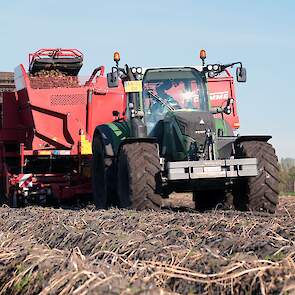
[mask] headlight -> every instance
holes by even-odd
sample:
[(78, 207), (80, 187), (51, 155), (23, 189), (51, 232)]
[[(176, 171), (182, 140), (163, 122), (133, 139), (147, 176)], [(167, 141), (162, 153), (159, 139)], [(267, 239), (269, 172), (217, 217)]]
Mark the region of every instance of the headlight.
[(225, 113), (228, 115), (232, 114), (231, 113), (231, 108), (229, 105), (227, 108), (226, 106)]
[(142, 68), (141, 67), (137, 67), (136, 70), (137, 73), (140, 74), (142, 73)]
[(214, 65), (213, 66), (213, 70), (215, 71), (219, 70), (219, 66), (220, 65), (216, 64)]
[(137, 71), (135, 67), (132, 67), (131, 70), (131, 71), (134, 75)]
[(208, 71), (212, 71), (213, 67), (212, 65), (208, 65), (207, 67)]
[(215, 77), (215, 73), (213, 71), (209, 71), (208, 74), (208, 75), (210, 78), (214, 78)]

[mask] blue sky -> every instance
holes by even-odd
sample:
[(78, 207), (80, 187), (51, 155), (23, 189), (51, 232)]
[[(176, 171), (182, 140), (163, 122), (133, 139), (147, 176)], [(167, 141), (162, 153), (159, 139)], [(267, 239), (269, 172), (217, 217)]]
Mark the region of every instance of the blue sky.
[(119, 49), (123, 63), (145, 66), (191, 65), (199, 63), (198, 54), (200, 48), (206, 48), (208, 55), (208, 62), (219, 62), (224, 63), (241, 60), (247, 69), (248, 83), (237, 85), (239, 112), (241, 123), (240, 134), (271, 134), (279, 157), (295, 157), (295, 81), (292, 73), (295, 68), (295, 1), (290, 0), (278, 1), (239, 1), (159, 0), (140, 1), (132, 0), (95, 1), (61, 0), (42, 1), (32, 0), (2, 0), (0, 6), (0, 25), (1, 47), (0, 70), (11, 70), (19, 63), (27, 63), (27, 54), (43, 47), (71, 47), (80, 49), (85, 55), (85, 65), (82, 71), (82, 75), (88, 75), (92, 69), (101, 64), (111, 67), (113, 51)]

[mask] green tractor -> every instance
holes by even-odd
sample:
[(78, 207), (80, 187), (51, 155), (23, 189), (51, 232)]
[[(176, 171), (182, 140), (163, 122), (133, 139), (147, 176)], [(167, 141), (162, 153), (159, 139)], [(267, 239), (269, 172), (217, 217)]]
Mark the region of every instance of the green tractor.
[(123, 82), (127, 100), (126, 113), (121, 114), (114, 109), (113, 115), (117, 118), (113, 123), (97, 126), (94, 133), (92, 146), (93, 156), (92, 174), (94, 199), (97, 208), (105, 208), (116, 205), (120, 208), (149, 209), (160, 209), (164, 198), (168, 198), (172, 192), (191, 192), (197, 209), (203, 211), (214, 208), (219, 204), (242, 210), (262, 211), (274, 213), (278, 202), (278, 160), (273, 147), (268, 142), (271, 136), (235, 136), (231, 127), (224, 118), (224, 114), (232, 113), (233, 99), (229, 98), (224, 106), (211, 108), (207, 88), (207, 79), (220, 75), (228, 68), (236, 65), (236, 77), (238, 82), (246, 82), (246, 69), (240, 63), (205, 65), (205, 50), (199, 53), (204, 65), (197, 67), (176, 67), (143, 69), (139, 67), (119, 67), (119, 54), (115, 54), (116, 65), (107, 76), (109, 87), (117, 87)]

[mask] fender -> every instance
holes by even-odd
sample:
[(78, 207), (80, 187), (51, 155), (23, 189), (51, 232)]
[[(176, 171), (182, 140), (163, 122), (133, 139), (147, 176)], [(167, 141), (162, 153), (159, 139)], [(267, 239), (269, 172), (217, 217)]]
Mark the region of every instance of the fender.
[(129, 137), (130, 135), (130, 129), (127, 123), (128, 122), (123, 121), (121, 122), (115, 122), (107, 124), (99, 125), (96, 127), (94, 132), (93, 139), (96, 135), (100, 138), (104, 145), (105, 151), (105, 155), (108, 157), (115, 157), (117, 154), (121, 143), (124, 139)]
[(236, 145), (237, 144), (247, 141), (257, 141), (268, 142), (272, 137), (273, 136), (265, 135), (249, 135), (245, 136), (238, 136), (236, 140), (235, 141)]
[(132, 138), (127, 138), (121, 142), (121, 143), (118, 150), (118, 154), (119, 154), (124, 145), (132, 143), (143, 143), (141, 142), (150, 143), (154, 143), (157, 147), (159, 153), (159, 146), (157, 142), (157, 138), (153, 137), (148, 137), (138, 138), (134, 137)]
[(119, 153), (122, 147), (126, 144), (134, 143), (139, 142), (153, 143), (157, 144), (158, 147), (157, 140), (157, 138), (153, 137), (146, 137), (140, 138), (134, 137), (132, 137), (124, 139), (122, 142), (121, 142), (119, 147), (118, 152)]
[(141, 142), (155, 143), (157, 142), (157, 138), (155, 137), (146, 137), (142, 138), (132, 137), (134, 138), (130, 137), (132, 138), (127, 138), (122, 141), (121, 145), (128, 144), (128, 143)]

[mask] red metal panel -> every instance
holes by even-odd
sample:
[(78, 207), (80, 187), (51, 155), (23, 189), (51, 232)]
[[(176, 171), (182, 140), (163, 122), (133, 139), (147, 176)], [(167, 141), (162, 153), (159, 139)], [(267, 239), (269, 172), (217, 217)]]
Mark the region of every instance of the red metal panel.
[(0, 104), (1, 119), (0, 130), (0, 141), (9, 142), (13, 142), (17, 143), (24, 142), (26, 134), (25, 128), (21, 124), (19, 117), (18, 103), (17, 96), (15, 92), (7, 92), (1, 94), (2, 100)]
[(117, 111), (120, 112), (121, 116), (125, 116), (127, 99), (124, 90), (122, 83), (119, 83), (119, 88), (108, 89), (105, 87), (101, 87), (104, 83), (106, 87), (107, 80), (98, 81), (93, 91), (92, 96), (90, 99), (90, 105), (91, 107), (90, 112), (91, 116), (89, 116), (89, 129), (88, 133), (91, 139), (93, 134), (94, 130), (97, 125), (103, 124), (114, 121), (113, 111)]
[[(71, 154), (79, 154), (78, 148), (81, 134), (87, 134), (90, 141), (94, 128), (99, 124), (107, 123), (114, 121), (113, 111), (117, 109), (122, 115), (126, 108), (126, 99), (122, 83), (118, 88), (112, 89), (108, 89), (106, 77), (102, 76), (104, 67), (99, 67), (102, 69), (99, 76), (90, 83), (84, 84), (77, 84), (77, 87), (55, 87), (44, 89), (40, 89), (36, 84), (34, 78), (31, 81), (24, 69), (21, 65), (16, 72), (18, 89), (19, 105), (21, 112), (20, 120), (23, 125), (27, 127), (28, 139), (26, 143), (26, 148), (31, 150), (58, 149), (67, 149), (71, 150)], [(34, 86), (31, 82), (34, 81)]]
[(3, 105), (2, 109), (3, 115), (2, 124), (2, 128), (7, 129), (15, 129), (19, 128), (19, 122), (18, 109), (16, 93), (15, 92), (12, 92), (8, 93), (3, 93)]
[[(239, 119), (237, 111), (236, 94), (235, 96), (234, 82), (233, 78), (228, 71), (226, 77), (219, 77), (208, 79), (208, 88), (211, 104), (212, 107), (216, 107), (225, 106), (226, 102), (228, 98), (234, 98), (234, 102), (232, 108), (232, 113), (229, 115), (224, 114), (224, 117), (229, 123), (233, 129), (239, 129), (240, 125)], [(220, 117), (220, 115), (216, 115), (216, 117)]]

